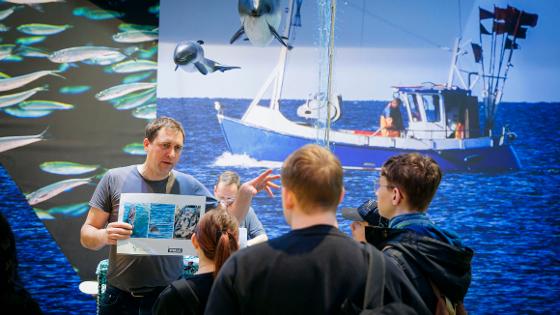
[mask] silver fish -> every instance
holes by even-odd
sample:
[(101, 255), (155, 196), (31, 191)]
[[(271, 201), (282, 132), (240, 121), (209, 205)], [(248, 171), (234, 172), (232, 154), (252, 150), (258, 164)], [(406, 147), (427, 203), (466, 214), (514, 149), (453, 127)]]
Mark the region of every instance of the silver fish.
[(137, 43), (153, 41), (158, 40), (158, 31), (150, 31), (136, 30), (134, 31), (129, 31), (118, 33), (112, 36), (114, 41), (120, 43)]
[(48, 90), (48, 86), (46, 85), (42, 87), (40, 87), (34, 88), (23, 92), (7, 95), (0, 96), (0, 108), (2, 108), (17, 104), (23, 101), (24, 101), (38, 92), (42, 91), (46, 91)]
[(146, 154), (143, 143), (131, 143), (129, 144), (128, 144), (122, 149), (123, 151), (124, 152), (131, 155), (146, 155)]
[(16, 49), (16, 53), (21, 56), (31, 58), (48, 58), (50, 54), (47, 50), (35, 47), (27, 46), (21, 46)]
[(121, 32), (134, 31), (141, 31), (139, 30), (147, 31), (151, 31), (155, 29), (156, 27), (152, 25), (143, 25), (127, 23), (123, 23), (119, 24), (118, 28)]
[(23, 33), (31, 35), (52, 35), (57, 34), (66, 30), (73, 26), (68, 24), (62, 25), (57, 25), (37, 23), (32, 23), (30, 24), (24, 24), (17, 27), (17, 30)]
[(156, 96), (156, 92), (155, 88), (141, 92), (129, 95), (111, 101), (115, 109), (120, 110), (126, 110), (135, 108), (144, 104)]
[(0, 137), (0, 152), (4, 152), (9, 150), (29, 144), (40, 141), (44, 139), (48, 128), (39, 134), (27, 136), (14, 136)]
[(5, 19), (17, 10), (21, 8), (23, 8), (23, 6), (19, 5), (18, 6), (14, 6), (5, 10), (0, 10), (0, 20), (4, 20)]
[(109, 55), (113, 56), (116, 54), (122, 54), (117, 48), (98, 46), (79, 46), (77, 47), (72, 47), (59, 50), (54, 52), (49, 56), (49, 61), (57, 63), (66, 63), (82, 61), (89, 59), (98, 58)]
[(36, 212), (35, 213), (40, 220), (52, 220), (56, 218), (50, 214), (49, 214), (47, 210), (37, 209), (38, 208), (34, 208), (32, 209)]
[(95, 95), (96, 99), (103, 101), (109, 100), (129, 94), (137, 91), (142, 90), (148, 89), (156, 87), (156, 83), (138, 82), (134, 83), (124, 84), (112, 87), (104, 90), (100, 92)]
[(157, 107), (155, 103), (154, 104), (150, 104), (144, 105), (133, 110), (132, 115), (137, 118), (151, 120), (155, 119), (157, 115)]
[(63, 76), (58, 74), (59, 70), (45, 70), (41, 71), (38, 71), (24, 75), (8, 78), (0, 79), (0, 92), (6, 91), (18, 88), (36, 80), (44, 76), (51, 75), (59, 77), (66, 79)]
[(129, 60), (127, 61), (121, 62), (112, 66), (112, 70), (117, 73), (126, 73), (139, 72), (144, 71), (157, 70), (157, 62), (150, 60)]
[(0, 32), (5, 32), (9, 31), (10, 27), (9, 27), (5, 25), (0, 23)]
[(38, 118), (43, 117), (49, 115), (54, 111), (50, 110), (25, 110), (18, 107), (9, 107), (4, 109), (5, 113), (18, 118)]
[(63, 161), (49, 161), (43, 163), (39, 166), (41, 170), (48, 173), (62, 175), (79, 175), (91, 172), (99, 168), (99, 165), (87, 165), (73, 162)]
[(69, 179), (60, 181), (50, 184), (35, 191), (26, 195), (29, 204), (32, 206), (54, 197), (58, 195), (63, 192), (68, 191), (76, 187), (92, 183), (93, 181), (92, 177), (85, 178)]
[(41, 111), (64, 110), (69, 110), (75, 107), (74, 105), (61, 102), (45, 100), (32, 100), (28, 101), (24, 101), (17, 105), (22, 109), (27, 111), (31, 110), (32, 111)]
[(13, 50), (16, 46), (17, 45), (11, 44), (3, 44), (1, 45), (0, 46), (0, 60), (1, 60), (11, 55)]
[(238, 10), (241, 22), (241, 27), (231, 38), (230, 43), (235, 42), (241, 35), (245, 34), (253, 45), (258, 46), (266, 46), (275, 38), (283, 45), (290, 48), (278, 32), (281, 21), (280, 0), (239, 0), (238, 5)]

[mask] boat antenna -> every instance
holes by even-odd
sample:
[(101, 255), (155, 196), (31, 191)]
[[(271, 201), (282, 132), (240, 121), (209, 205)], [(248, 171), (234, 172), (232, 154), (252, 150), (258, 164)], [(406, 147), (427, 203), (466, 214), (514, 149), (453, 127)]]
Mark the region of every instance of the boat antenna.
[[(538, 19), (538, 15), (525, 12), (517, 9), (508, 5), (506, 9), (495, 6), (493, 11), (489, 11), (479, 7), (479, 18), (480, 44), (472, 44), (473, 53), (475, 58), (475, 62), (481, 64), (483, 83), (484, 106), (486, 117), (485, 134), (490, 135), (493, 128), (495, 115), (499, 104), (502, 99), (505, 83), (507, 79), (509, 70), (512, 66), (511, 59), (512, 61), (513, 51), (518, 49), (517, 39), (525, 39), (528, 27), (535, 27)], [(490, 61), (487, 67), (485, 67), (483, 55), (483, 35), (490, 35)], [(491, 20), (492, 29), (491, 33), (484, 25), (482, 20)]]

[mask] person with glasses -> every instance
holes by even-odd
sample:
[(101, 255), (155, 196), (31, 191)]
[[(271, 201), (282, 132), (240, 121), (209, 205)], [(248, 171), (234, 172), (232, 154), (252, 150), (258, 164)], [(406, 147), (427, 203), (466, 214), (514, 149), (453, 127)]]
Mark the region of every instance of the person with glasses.
[[(184, 144), (185, 133), (181, 123), (169, 117), (160, 117), (147, 124), (143, 142), (146, 158), (142, 164), (111, 169), (101, 179), (89, 203), (90, 209), (80, 234), (81, 245), (92, 250), (98, 250), (106, 246), (110, 246), (107, 276), (107, 288), (99, 306), (99, 315), (116, 314), (151, 314), (153, 303), (163, 289), (183, 274), (183, 261), (181, 256), (152, 255), (148, 256), (116, 254), (116, 241), (130, 238), (133, 227), (127, 223), (117, 221), (121, 193), (159, 193), (206, 196), (206, 211), (214, 208), (218, 203), (207, 188), (192, 176), (172, 169), (178, 163)], [(249, 208), (253, 195), (262, 190), (272, 194), (271, 188), (279, 187), (270, 181), (279, 177), (270, 175), (272, 171), (268, 169), (256, 178), (242, 185), (235, 203), (231, 205), (230, 212), (238, 219), (244, 217)]]
[(449, 307), (459, 314), (464, 311), (463, 300), (471, 283), (471, 261), (474, 253), (471, 248), (466, 247), (458, 236), (437, 226), (426, 213), (431, 202), (436, 193), (442, 177), (441, 169), (432, 158), (415, 153), (392, 156), (383, 165), (379, 179), (375, 186), (376, 201), (369, 201), (356, 209), (343, 209), (343, 217), (354, 221), (351, 226), (353, 237), (357, 240), (373, 244), (399, 265), (416, 288), (424, 301), (433, 313), (437, 313), (440, 301), (449, 300)]
[[(370, 256), (366, 248), (339, 230), (336, 215), (336, 210), (344, 195), (343, 172), (340, 162), (330, 151), (316, 144), (309, 144), (295, 151), (284, 161), (281, 172), (283, 215), (291, 230), (276, 238), (238, 251), (227, 260), (217, 277), (211, 290), (205, 313), (210, 315), (217, 314), (339, 314), (343, 311), (355, 311), (354, 306), (363, 306)], [(378, 303), (382, 305), (400, 301), (413, 307), (422, 300), (400, 269), (388, 261), (379, 276), (379, 282), (373, 284), (385, 295)], [(368, 245), (372, 256), (378, 257), (382, 255), (378, 250)]]
[[(218, 179), (214, 188), (214, 195), (226, 209), (230, 209), (234, 202), (241, 184), (239, 176), (236, 172), (230, 171), (226, 171), (219, 175)], [(261, 222), (258, 218), (253, 208), (250, 207), (245, 217), (239, 221), (239, 228), (247, 228), (247, 245), (250, 246), (267, 240), (268, 238)]]

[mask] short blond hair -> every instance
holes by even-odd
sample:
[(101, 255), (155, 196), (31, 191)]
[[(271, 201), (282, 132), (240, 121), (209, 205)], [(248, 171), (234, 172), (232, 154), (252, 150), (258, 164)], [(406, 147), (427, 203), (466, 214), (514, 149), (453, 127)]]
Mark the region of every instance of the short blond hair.
[(284, 162), (281, 173), (281, 180), (284, 187), (294, 193), (297, 200), (304, 210), (317, 206), (324, 208), (337, 208), (343, 191), (343, 172), (340, 161), (328, 150), (316, 144), (309, 144), (293, 152)]

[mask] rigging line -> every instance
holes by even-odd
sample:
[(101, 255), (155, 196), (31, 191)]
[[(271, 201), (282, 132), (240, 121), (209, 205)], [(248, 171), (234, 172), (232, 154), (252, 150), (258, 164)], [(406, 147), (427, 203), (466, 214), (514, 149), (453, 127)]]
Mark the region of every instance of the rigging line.
[(450, 50), (450, 48), (446, 46), (437, 43), (424, 36), (417, 34), (394, 23), (365, 9), (365, 8), (358, 7), (354, 4), (348, 2), (347, 5), (352, 8), (359, 11), (363, 11), (363, 13), (388, 25), (392, 27), (401, 31), (402, 32), (417, 38), (418, 39), (422, 40), (431, 45), (441, 49)]
[(462, 25), (462, 19), (461, 6), (461, 2), (462, 1), (458, 0), (458, 13), (459, 29), (459, 33), (461, 38), (463, 34)]
[(360, 42), (360, 46), (363, 46), (364, 32), (365, 18), (366, 0), (362, 0), (362, 16), (361, 25)]

